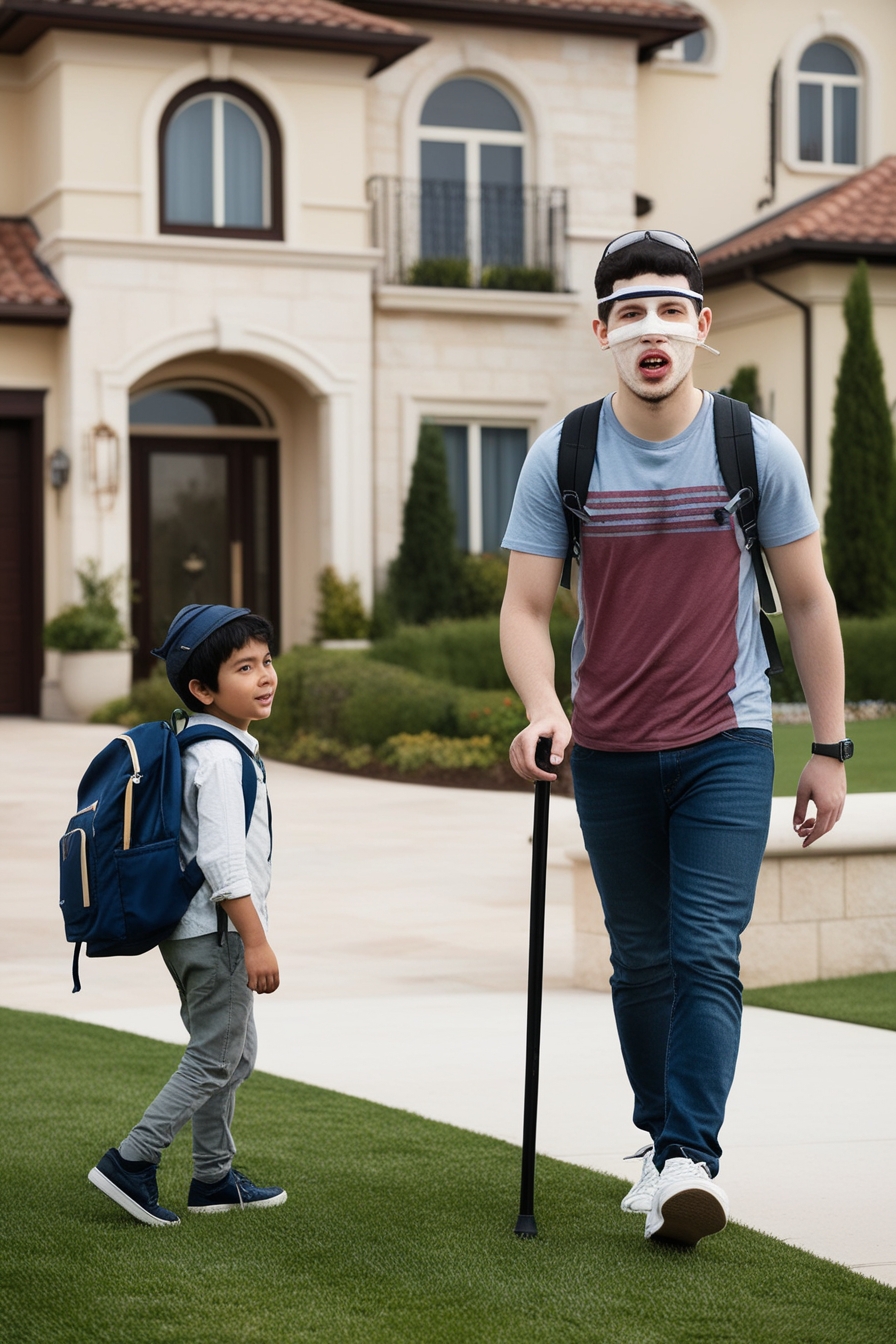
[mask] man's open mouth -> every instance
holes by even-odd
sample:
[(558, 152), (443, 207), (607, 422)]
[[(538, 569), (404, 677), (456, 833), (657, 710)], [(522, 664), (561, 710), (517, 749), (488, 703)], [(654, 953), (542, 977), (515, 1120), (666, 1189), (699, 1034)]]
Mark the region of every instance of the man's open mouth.
[(649, 373), (657, 373), (666, 369), (670, 363), (668, 356), (657, 352), (652, 352), (640, 358), (638, 366), (642, 371)]

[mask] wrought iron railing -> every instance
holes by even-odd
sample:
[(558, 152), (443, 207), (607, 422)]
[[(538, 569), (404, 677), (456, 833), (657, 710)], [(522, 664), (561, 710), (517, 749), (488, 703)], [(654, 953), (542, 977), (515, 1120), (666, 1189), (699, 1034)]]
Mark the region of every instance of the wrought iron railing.
[(367, 182), (372, 222), (372, 246), (382, 250), (380, 284), (430, 284), (466, 287), (566, 290), (566, 189), (483, 184), (474, 192), (462, 182), (374, 177)]

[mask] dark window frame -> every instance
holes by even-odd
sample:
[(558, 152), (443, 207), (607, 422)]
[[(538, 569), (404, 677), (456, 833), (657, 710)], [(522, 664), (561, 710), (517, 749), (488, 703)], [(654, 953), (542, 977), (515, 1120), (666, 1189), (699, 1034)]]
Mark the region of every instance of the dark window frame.
[[(206, 79), (190, 85), (180, 91), (168, 104), (160, 120), (157, 147), (159, 204), (159, 230), (161, 234), (280, 241), (284, 239), (283, 216), (283, 179), (282, 142), (278, 124), (267, 104), (249, 88), (237, 82)], [(250, 108), (260, 119), (268, 135), (270, 174), (270, 226), (262, 229), (254, 229), (198, 224), (168, 223), (166, 218), (165, 167), (165, 141), (168, 127), (173, 117), (184, 104), (204, 95), (226, 94)]]

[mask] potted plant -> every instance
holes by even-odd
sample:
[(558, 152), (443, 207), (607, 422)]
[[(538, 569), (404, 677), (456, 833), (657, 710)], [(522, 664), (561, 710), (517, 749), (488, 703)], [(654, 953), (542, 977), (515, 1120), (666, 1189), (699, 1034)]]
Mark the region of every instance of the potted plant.
[(132, 668), (131, 643), (113, 600), (122, 575), (101, 576), (98, 561), (89, 559), (77, 573), (83, 602), (66, 606), (45, 625), (43, 633), (44, 647), (59, 652), (59, 684), (66, 703), (76, 718), (85, 719), (105, 702), (129, 694)]

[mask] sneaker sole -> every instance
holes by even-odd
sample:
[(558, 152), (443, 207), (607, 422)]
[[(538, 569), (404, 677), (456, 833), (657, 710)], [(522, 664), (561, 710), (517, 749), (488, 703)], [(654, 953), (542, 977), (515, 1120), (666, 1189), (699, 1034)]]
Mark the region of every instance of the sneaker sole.
[(176, 1217), (172, 1220), (160, 1218), (146, 1210), (123, 1191), (101, 1171), (95, 1167), (88, 1174), (88, 1180), (97, 1188), (121, 1207), (135, 1219), (147, 1225), (163, 1227), (172, 1227), (180, 1224), (180, 1219)]
[(703, 1237), (720, 1232), (727, 1225), (727, 1215), (723, 1206), (711, 1191), (697, 1188), (684, 1190), (669, 1195), (662, 1205), (662, 1225), (650, 1236), (652, 1240), (671, 1241), (687, 1245), (696, 1245)]
[(283, 1191), (279, 1194), (264, 1200), (251, 1201), (241, 1204), (233, 1203), (197, 1206), (188, 1206), (188, 1212), (196, 1214), (207, 1214), (226, 1213), (233, 1210), (243, 1210), (269, 1208), (283, 1204), (287, 1199), (287, 1192)]

